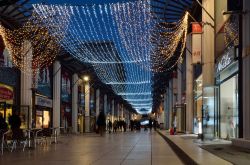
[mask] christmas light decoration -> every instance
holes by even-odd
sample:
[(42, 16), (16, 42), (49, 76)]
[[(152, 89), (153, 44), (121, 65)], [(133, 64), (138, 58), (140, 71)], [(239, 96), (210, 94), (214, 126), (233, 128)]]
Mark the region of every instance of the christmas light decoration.
[[(23, 27), (19, 29), (11, 30), (7, 29), (0, 25), (0, 34), (3, 38), (5, 44), (10, 53), (14, 65), (22, 71), (31, 74), (35, 75), (39, 68), (44, 68), (52, 63), (57, 54), (59, 50), (59, 46), (56, 41), (61, 38), (62, 34), (57, 33), (57, 34), (50, 33), (59, 30), (54, 26), (51, 31), (52, 32), (48, 31), (49, 26), (41, 26), (45, 22), (35, 15), (33, 15), (32, 19), (27, 22)], [(47, 21), (50, 19), (46, 20)]]
[(224, 39), (226, 47), (231, 46), (237, 46), (239, 43), (239, 20), (238, 16), (232, 15), (225, 24), (224, 27)]
[[(150, 112), (152, 109), (151, 82), (152, 72), (160, 72), (172, 69), (177, 63), (182, 61), (182, 54), (184, 50), (186, 39), (188, 20), (187, 14), (179, 21), (175, 23), (164, 23), (159, 19), (153, 19), (157, 16), (151, 12), (150, 4), (150, 0), (141, 0), (132, 2), (113, 3), (100, 5), (84, 5), (80, 6), (66, 5), (56, 5), (34, 4), (34, 12), (39, 15), (41, 20), (49, 19), (42, 24), (49, 28), (49, 32), (56, 38), (59, 44), (76, 58), (86, 63), (92, 64), (95, 71), (100, 80), (107, 84), (111, 85), (113, 90), (124, 99), (131, 103), (135, 109), (142, 108), (146, 109)], [(59, 37), (56, 36), (59, 32)]]

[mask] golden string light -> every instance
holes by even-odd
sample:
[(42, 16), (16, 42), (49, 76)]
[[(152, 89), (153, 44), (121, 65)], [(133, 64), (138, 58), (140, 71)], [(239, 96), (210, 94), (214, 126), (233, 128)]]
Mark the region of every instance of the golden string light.
[(182, 57), (185, 47), (186, 43), (186, 39), (188, 27), (188, 15), (187, 11), (183, 18), (179, 21), (175, 23), (161, 23), (156, 29), (154, 33), (152, 38), (152, 42), (155, 46), (155, 51), (154, 49), (151, 55), (152, 66), (152, 70), (155, 72), (161, 72), (169, 70), (176, 66), (178, 62), (182, 62)]
[(11, 30), (4, 27), (0, 24), (0, 34), (3, 38), (5, 44), (10, 54), (13, 64), (23, 72), (35, 75), (39, 68), (44, 68), (50, 65), (54, 60), (60, 49), (58, 42), (57, 44), (58, 39), (62, 37), (62, 34), (57, 34), (56, 37), (51, 34), (47, 27), (43, 26), (43, 21), (37, 15), (33, 15), (31, 19), (22, 27), (18, 29)]
[(234, 44), (232, 45), (237, 46), (239, 43), (239, 36), (238, 38), (239, 30), (239, 21), (238, 16), (230, 16), (229, 20), (225, 23), (224, 28), (224, 40), (226, 47), (229, 46), (231, 45), (229, 44)]

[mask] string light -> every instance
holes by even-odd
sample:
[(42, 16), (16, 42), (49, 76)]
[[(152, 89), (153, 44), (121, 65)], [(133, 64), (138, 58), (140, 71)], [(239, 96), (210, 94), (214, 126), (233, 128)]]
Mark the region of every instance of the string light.
[[(112, 89), (125, 100), (129, 101), (134, 108), (140, 104), (140, 108), (153, 109), (143, 104), (148, 101), (148, 105), (152, 105), (151, 83), (152, 72), (160, 72), (172, 69), (177, 63), (182, 61), (182, 56), (185, 46), (187, 30), (187, 23), (188, 19), (187, 14), (179, 21), (175, 23), (159, 23), (159, 20), (154, 19), (155, 15), (151, 11), (150, 4), (150, 0), (141, 0), (134, 2), (113, 3), (100, 5), (78, 6), (55, 5), (33, 4), (34, 10), (42, 19), (51, 18), (42, 24), (48, 27), (58, 27), (57, 31), (61, 31), (61, 35), (56, 39), (65, 49), (75, 57), (83, 62), (92, 64), (95, 71), (100, 80), (107, 84), (111, 85)], [(178, 55), (174, 54), (179, 49)], [(56, 32), (54, 29), (52, 35)], [(57, 15), (54, 19), (53, 15)]]
[[(238, 38), (239, 30), (239, 20), (238, 16), (233, 15), (231, 16), (230, 16), (229, 20), (225, 23), (224, 28), (224, 40), (226, 47), (234, 45), (235, 46), (237, 46), (239, 43), (239, 36)], [(233, 45), (230, 45), (231, 44)]]
[[(3, 37), (6, 47), (10, 53), (14, 65), (18, 68), (23, 72), (35, 75), (39, 68), (44, 68), (48, 66), (52, 63), (56, 56), (59, 50), (59, 46), (57, 43), (57, 39), (61, 38), (61, 34), (52, 35), (48, 30), (47, 27), (41, 26), (43, 22), (37, 15), (33, 15), (32, 19), (27, 22), (23, 27), (18, 29), (12, 30), (7, 29), (0, 25), (0, 35)], [(53, 27), (54, 32), (56, 29), (56, 27)]]
[(132, 102), (145, 102), (152, 101), (152, 99), (126, 99), (127, 101)]
[(147, 92), (143, 93), (118, 93), (118, 95), (139, 95), (137, 96), (144, 95), (151, 95), (151, 92)]

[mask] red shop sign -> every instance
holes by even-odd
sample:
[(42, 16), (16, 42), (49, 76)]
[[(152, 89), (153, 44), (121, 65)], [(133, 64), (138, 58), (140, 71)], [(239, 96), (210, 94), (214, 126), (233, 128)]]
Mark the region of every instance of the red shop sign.
[(200, 24), (196, 22), (193, 22), (192, 25), (192, 32), (195, 33), (202, 33), (202, 28)]
[(13, 90), (10, 89), (3, 86), (0, 86), (0, 100), (9, 100), (13, 99)]

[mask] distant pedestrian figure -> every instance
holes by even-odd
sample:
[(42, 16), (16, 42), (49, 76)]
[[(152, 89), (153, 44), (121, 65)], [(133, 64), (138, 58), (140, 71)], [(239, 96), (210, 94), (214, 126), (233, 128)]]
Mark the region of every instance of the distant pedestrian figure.
[(19, 116), (19, 112), (16, 110), (13, 115), (9, 117), (9, 124), (10, 124), (13, 135), (13, 139), (18, 140), (18, 139), (22, 139), (23, 137), (23, 133), (21, 129), (20, 128), (21, 124), (21, 120)]
[(118, 127), (118, 124), (116, 119), (113, 124), (113, 132), (116, 132)]
[(158, 123), (157, 120), (154, 119), (153, 124), (154, 130), (156, 131)]
[(149, 124), (148, 125), (151, 133), (152, 127), (152, 119), (150, 117), (149, 122)]
[(120, 120), (118, 120), (118, 128), (121, 132), (122, 130), (122, 121)]
[(109, 119), (108, 122), (108, 129), (109, 133), (111, 133), (112, 127), (112, 123)]
[(1, 131), (6, 132), (8, 130), (8, 126), (3, 117), (3, 115), (4, 114), (0, 113), (0, 129)]
[(172, 127), (170, 129), (170, 135), (174, 135), (175, 131), (174, 133), (174, 125), (172, 125)]
[(134, 129), (134, 121), (132, 120), (130, 120), (130, 128), (132, 132)]
[(177, 134), (177, 116), (174, 116), (174, 123), (173, 121), (174, 129), (174, 134)]
[(122, 123), (122, 124), (124, 132), (126, 132), (127, 124), (124, 120)]
[(106, 119), (105, 115), (103, 111), (101, 111), (98, 117), (97, 122), (98, 128), (101, 136), (103, 136), (103, 135), (105, 131), (106, 123)]

